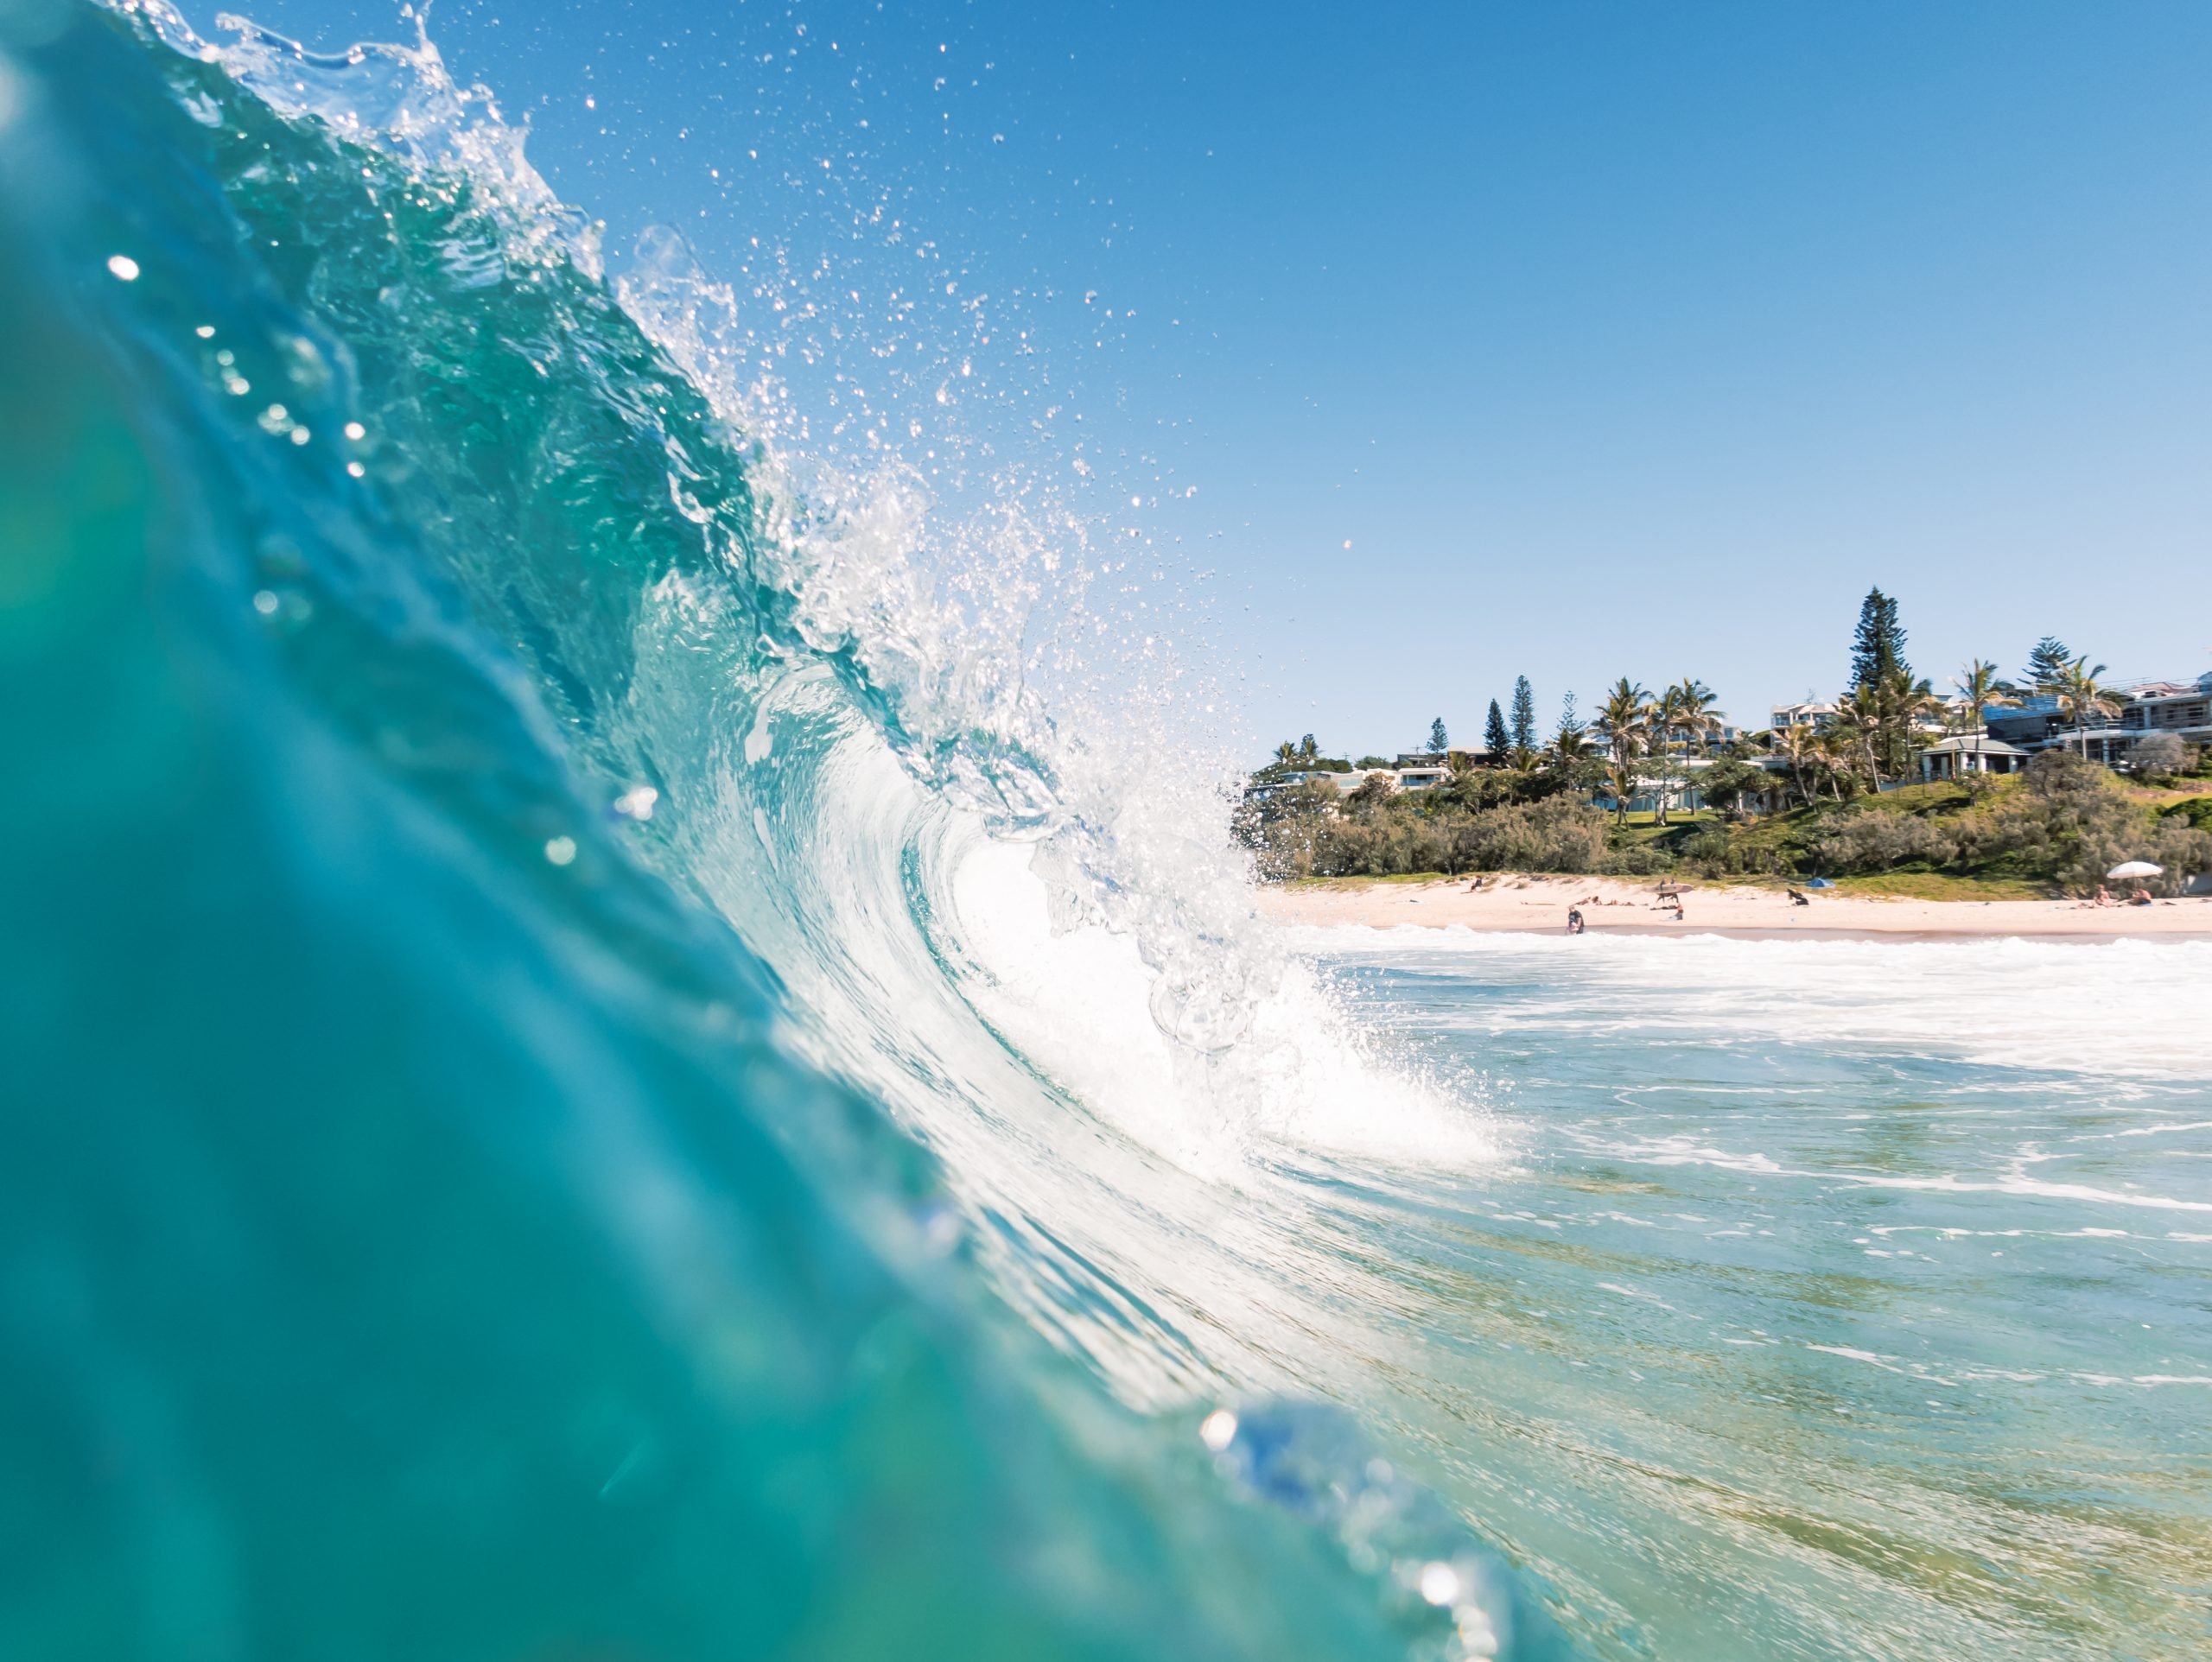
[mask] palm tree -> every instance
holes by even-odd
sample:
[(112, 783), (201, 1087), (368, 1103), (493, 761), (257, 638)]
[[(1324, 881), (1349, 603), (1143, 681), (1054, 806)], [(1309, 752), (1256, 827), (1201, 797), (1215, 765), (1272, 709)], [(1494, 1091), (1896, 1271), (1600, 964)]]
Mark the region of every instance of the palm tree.
[(1624, 676), (1609, 690), (1593, 719), (1594, 728), (1604, 739), (1617, 764), (1626, 763), (1640, 752), (1647, 729), (1651, 704), (1649, 695), (1643, 688)]
[(1948, 719), (1948, 712), (1927, 677), (1915, 680), (1902, 668), (1878, 689), (1884, 724), (1882, 752), (1891, 777), (1902, 777), (1910, 764), (1913, 732), (1923, 718), (1942, 724)]
[(1707, 747), (1710, 740), (1725, 725), (1720, 714), (1714, 709), (1718, 696), (1700, 681), (1686, 677), (1674, 688), (1678, 707), (1677, 726), (1701, 748)]
[(1606, 786), (1615, 798), (1618, 824), (1625, 826), (1630, 802), (1637, 791), (1639, 783), (1636, 768), (1630, 758), (1613, 762), (1606, 770)]
[(1772, 732), (1769, 736), (1773, 752), (1783, 758), (1789, 766), (1800, 796), (1808, 807), (1813, 800), (1813, 791), (1807, 786), (1805, 771), (1808, 764), (1818, 761), (1814, 735), (1804, 726), (1792, 725)]
[[(2019, 701), (2011, 684), (2002, 680), (1995, 665), (1977, 657), (1972, 659), (1952, 682), (1959, 695), (1959, 705), (1953, 725), (1957, 736), (1974, 733), (1978, 739), (1986, 731), (1986, 711), (1988, 707), (2015, 706)], [(1959, 771), (1955, 758), (1953, 765), (1954, 777)], [(1979, 755), (1980, 748), (1978, 741), (1974, 752)]]
[(1673, 688), (1676, 705), (1675, 726), (1701, 753), (1710, 754), (1713, 739), (1726, 726), (1720, 713), (1714, 709), (1718, 696), (1703, 682), (1686, 676)]
[(1275, 752), (1276, 762), (1288, 767), (1299, 759), (1300, 752), (1295, 744), (1287, 739), (1278, 745)]
[(2107, 671), (2102, 663), (2090, 668), (2086, 653), (2069, 664), (2055, 689), (2062, 719), (2078, 726), (2081, 740), (2081, 753), (2086, 760), (2087, 729), (2092, 718), (2115, 714), (2120, 706), (2100, 684), (2097, 678)]
[(1869, 790), (1878, 790), (1882, 775), (1879, 762), (1880, 749), (1886, 725), (1880, 689), (1872, 685), (1861, 685), (1841, 704), (1832, 732), (1850, 758), (1855, 771), (1862, 771)]
[(1996, 665), (1976, 657), (1968, 662), (1952, 682), (1959, 695), (1958, 726), (1961, 732), (1980, 731), (1984, 726), (1983, 712), (1988, 707), (2014, 706), (2019, 701), (2011, 684), (2001, 678)]
[(1861, 688), (1850, 699), (1840, 701), (1834, 721), (1816, 734), (1815, 745), (1833, 796), (1839, 801), (1843, 800), (1842, 780), (1866, 778), (1871, 790), (1877, 777), (1872, 741), (1878, 725), (1872, 689)]
[(1671, 764), (1677, 720), (1681, 713), (1676, 688), (1669, 684), (1655, 697), (1647, 719), (1649, 735), (1646, 748), (1660, 760), (1658, 776), (1652, 781), (1656, 825), (1665, 825), (1671, 793)]

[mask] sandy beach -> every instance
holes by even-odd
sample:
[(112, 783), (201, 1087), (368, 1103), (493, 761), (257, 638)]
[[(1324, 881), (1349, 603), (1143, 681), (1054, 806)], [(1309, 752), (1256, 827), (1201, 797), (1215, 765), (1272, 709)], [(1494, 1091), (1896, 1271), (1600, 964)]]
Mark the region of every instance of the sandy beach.
[(1590, 933), (1715, 934), (1743, 937), (1916, 937), (2012, 936), (2102, 940), (2142, 936), (2212, 936), (2212, 897), (2190, 897), (2146, 906), (2088, 907), (2075, 900), (1943, 901), (1810, 891), (1806, 906), (1794, 905), (1782, 889), (1748, 885), (1670, 885), (1682, 898), (1681, 916), (1660, 901), (1657, 880), (1507, 875), (1471, 891), (1465, 879), (1412, 883), (1353, 879), (1261, 889), (1258, 904), (1263, 916), (1286, 924), (1459, 927), (1481, 931), (1564, 932), (1569, 908), (1580, 908)]

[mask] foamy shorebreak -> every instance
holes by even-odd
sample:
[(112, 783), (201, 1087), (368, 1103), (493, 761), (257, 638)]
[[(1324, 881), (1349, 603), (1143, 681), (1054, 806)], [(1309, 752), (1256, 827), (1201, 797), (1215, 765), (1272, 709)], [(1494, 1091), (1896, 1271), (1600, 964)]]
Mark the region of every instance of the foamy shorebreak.
[[(1573, 876), (1506, 875), (1471, 889), (1471, 879), (1440, 879), (1427, 882), (1345, 879), (1260, 888), (1261, 915), (1278, 923), (1303, 925), (1459, 927), (1477, 931), (1565, 932), (1569, 910), (1579, 910), (1590, 933), (1719, 934), (1742, 936), (1793, 936), (2111, 937), (2212, 936), (2212, 897), (2190, 897), (2142, 905), (2094, 906), (2075, 900), (1942, 901), (1808, 891), (1801, 906), (1783, 888), (1751, 885), (1699, 885)], [(1680, 912), (1662, 891), (1681, 898)]]

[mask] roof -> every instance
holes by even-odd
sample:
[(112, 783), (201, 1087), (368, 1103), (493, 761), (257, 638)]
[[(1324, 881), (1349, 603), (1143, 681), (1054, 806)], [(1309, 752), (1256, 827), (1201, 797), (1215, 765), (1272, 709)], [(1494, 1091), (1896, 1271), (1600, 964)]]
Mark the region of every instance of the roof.
[(2188, 682), (2171, 681), (2143, 682), (2118, 689), (2119, 695), (2131, 701), (2145, 701), (2202, 696), (2212, 688), (2206, 686), (2208, 677)]
[(2003, 740), (1984, 735), (1955, 735), (1923, 747), (1930, 752), (1968, 752), (1987, 755), (2025, 755), (2026, 752)]

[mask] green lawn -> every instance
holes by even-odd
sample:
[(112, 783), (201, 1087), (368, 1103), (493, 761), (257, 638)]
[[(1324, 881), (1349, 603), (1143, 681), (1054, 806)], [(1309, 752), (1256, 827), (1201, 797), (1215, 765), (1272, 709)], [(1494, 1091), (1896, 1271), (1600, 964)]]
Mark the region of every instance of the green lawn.
[(1985, 901), (2048, 899), (2055, 897), (2054, 885), (2015, 879), (1976, 877), (1935, 872), (1895, 872), (1878, 874), (1832, 879), (1839, 892), (1944, 901)]

